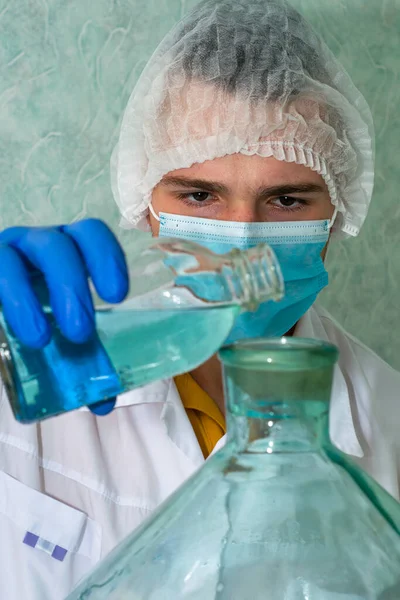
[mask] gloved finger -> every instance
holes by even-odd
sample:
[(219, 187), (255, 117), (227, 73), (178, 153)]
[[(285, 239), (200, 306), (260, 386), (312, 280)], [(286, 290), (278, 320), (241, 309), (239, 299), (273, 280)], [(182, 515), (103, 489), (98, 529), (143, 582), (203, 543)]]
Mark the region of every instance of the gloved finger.
[(34, 348), (41, 348), (49, 342), (51, 335), (51, 329), (40, 304), (32, 288), (30, 276), (24, 262), (16, 250), (9, 246), (0, 243), (0, 302), (4, 316), (14, 333), (22, 343)]
[(0, 243), (4, 245), (12, 242), (21, 238), (21, 236), (25, 234), (30, 228), (28, 227), (10, 227), (0, 232)]
[(98, 416), (104, 416), (110, 413), (114, 408), (116, 404), (116, 398), (114, 397), (106, 400), (95, 403), (87, 406), (91, 412)]
[(77, 343), (86, 341), (93, 333), (95, 325), (93, 304), (88, 282), (87, 270), (78, 249), (72, 239), (56, 228), (27, 228), (23, 234), (19, 236), (15, 235), (15, 239), (11, 239), (11, 233), (8, 234), (8, 243), (14, 247), (43, 274), (49, 291), (50, 304), (55, 318), (63, 334), (70, 340)]
[(107, 302), (114, 303), (122, 302), (129, 291), (129, 278), (125, 255), (115, 236), (105, 223), (97, 219), (87, 219), (62, 227), (63, 231), (73, 238), (81, 253), (87, 266), (91, 278), (100, 297)]

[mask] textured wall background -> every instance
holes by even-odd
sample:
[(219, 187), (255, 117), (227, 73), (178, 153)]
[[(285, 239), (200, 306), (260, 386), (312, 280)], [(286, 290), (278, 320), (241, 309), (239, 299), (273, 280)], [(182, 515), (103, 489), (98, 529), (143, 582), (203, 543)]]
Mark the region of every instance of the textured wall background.
[[(70, 221), (89, 215), (104, 218), (117, 232), (118, 216), (112, 198), (109, 181), (109, 157), (117, 135), (119, 120), (131, 90), (145, 62), (160, 39), (187, 10), (195, 4), (194, 0), (22, 0), (0, 0), (0, 229), (14, 224), (46, 224)], [(310, 20), (345, 66), (369, 101), (375, 118), (377, 137), (377, 172), (374, 202), (366, 225), (360, 238), (333, 245), (329, 254), (330, 287), (323, 295), (323, 302), (344, 326), (396, 367), (400, 369), (400, 340), (397, 323), (400, 283), (400, 218), (398, 150), (400, 135), (400, 0), (292, 0)], [(123, 242), (129, 249), (129, 233), (119, 232)]]

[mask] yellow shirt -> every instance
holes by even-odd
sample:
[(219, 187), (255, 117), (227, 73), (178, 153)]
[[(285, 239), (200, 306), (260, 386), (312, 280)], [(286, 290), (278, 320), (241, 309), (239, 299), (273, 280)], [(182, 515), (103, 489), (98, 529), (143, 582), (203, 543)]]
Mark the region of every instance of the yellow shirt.
[(216, 444), (226, 432), (226, 425), (224, 416), (215, 402), (195, 381), (189, 374), (176, 376), (174, 380), (183, 403), (185, 409), (205, 458), (209, 456)]

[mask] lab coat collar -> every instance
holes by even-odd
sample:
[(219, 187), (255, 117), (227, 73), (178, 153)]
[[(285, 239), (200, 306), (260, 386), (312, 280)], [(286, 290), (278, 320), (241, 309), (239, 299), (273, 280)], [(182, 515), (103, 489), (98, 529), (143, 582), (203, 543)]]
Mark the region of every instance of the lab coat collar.
[[(173, 379), (166, 379), (157, 381), (140, 388), (137, 388), (119, 396), (118, 396), (115, 408), (131, 407), (136, 405), (157, 403), (163, 405), (160, 414), (160, 418), (163, 422), (166, 428), (167, 433), (172, 442), (179, 448), (190, 462), (192, 469), (201, 466), (204, 462), (204, 458), (194, 432), (187, 417), (186, 412)], [(184, 422), (186, 426), (182, 426)]]
[[(171, 380), (160, 380), (139, 388), (136, 388), (120, 395), (117, 398), (116, 404), (114, 409), (132, 406), (142, 404), (147, 404), (165, 402), (167, 401), (167, 397), (171, 386)], [(85, 406), (78, 409), (78, 411), (87, 412), (90, 410)]]
[[(338, 363), (335, 367), (332, 390), (329, 419), (329, 432), (332, 443), (343, 452), (358, 457), (363, 457), (364, 453), (357, 435), (352, 413), (350, 396), (347, 384), (343, 373)], [(296, 327), (294, 337), (300, 337), (317, 339), (323, 341), (330, 342), (317, 308), (313, 306), (300, 320)]]
[(171, 386), (171, 380), (166, 379), (154, 382), (142, 387), (131, 390), (118, 396), (115, 408), (119, 408), (141, 404), (146, 404), (166, 402)]

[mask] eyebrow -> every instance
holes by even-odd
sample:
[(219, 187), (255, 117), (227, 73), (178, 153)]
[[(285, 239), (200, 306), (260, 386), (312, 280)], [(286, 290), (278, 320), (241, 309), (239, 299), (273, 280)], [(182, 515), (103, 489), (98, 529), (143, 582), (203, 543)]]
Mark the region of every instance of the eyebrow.
[[(210, 192), (228, 195), (231, 191), (228, 186), (220, 182), (208, 180), (187, 178), (175, 176), (166, 176), (161, 180), (159, 185), (167, 187), (183, 187), (192, 189), (194, 188)], [(315, 183), (307, 182), (295, 184), (283, 184), (272, 186), (261, 186), (256, 190), (257, 197), (280, 196), (302, 193), (320, 193), (325, 191), (323, 186)]]

